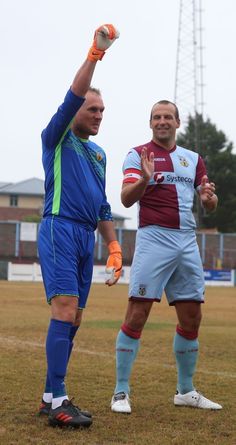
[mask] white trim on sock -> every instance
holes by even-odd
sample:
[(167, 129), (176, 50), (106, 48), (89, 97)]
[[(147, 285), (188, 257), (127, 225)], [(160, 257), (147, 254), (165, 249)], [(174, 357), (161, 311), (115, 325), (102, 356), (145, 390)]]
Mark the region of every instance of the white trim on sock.
[(44, 393), (42, 398), (44, 402), (49, 403), (53, 402), (52, 401), (52, 394), (51, 392), (49, 393)]
[(55, 398), (52, 399), (52, 409), (56, 409), (57, 407), (61, 406), (63, 401), (66, 400), (68, 400), (68, 396), (66, 395), (64, 396), (63, 396)]

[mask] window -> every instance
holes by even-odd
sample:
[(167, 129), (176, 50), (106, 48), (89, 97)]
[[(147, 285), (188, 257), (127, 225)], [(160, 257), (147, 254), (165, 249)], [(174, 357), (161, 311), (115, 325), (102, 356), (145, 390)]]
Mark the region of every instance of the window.
[(17, 207), (18, 205), (18, 196), (16, 195), (10, 195), (10, 207)]

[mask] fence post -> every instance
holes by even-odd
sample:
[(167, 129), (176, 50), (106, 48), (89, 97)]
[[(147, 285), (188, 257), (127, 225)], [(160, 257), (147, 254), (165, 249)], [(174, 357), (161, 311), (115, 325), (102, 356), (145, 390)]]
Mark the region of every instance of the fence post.
[(123, 228), (119, 227), (121, 228), (117, 228), (118, 234), (118, 241), (121, 247), (122, 247), (122, 242)]
[(205, 233), (202, 233), (201, 236), (201, 242), (202, 258), (202, 262), (204, 266), (205, 263), (205, 258), (206, 242), (206, 237)]
[(224, 237), (222, 233), (220, 235), (220, 242), (219, 255), (221, 262), (221, 264), (223, 264), (224, 254)]
[(17, 222), (16, 224), (15, 241), (15, 257), (18, 257), (19, 256), (19, 252), (20, 238), (20, 222)]
[(98, 231), (97, 233), (97, 243), (98, 247), (97, 254), (97, 259), (100, 260), (102, 259), (102, 237), (100, 233)]

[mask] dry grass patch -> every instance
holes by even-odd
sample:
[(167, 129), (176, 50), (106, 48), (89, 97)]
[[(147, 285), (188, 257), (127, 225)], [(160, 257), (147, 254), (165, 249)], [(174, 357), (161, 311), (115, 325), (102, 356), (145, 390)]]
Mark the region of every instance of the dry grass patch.
[(84, 314), (83, 324), (75, 342), (75, 346), (69, 368), (67, 383), (69, 393), (82, 408), (91, 410), (95, 421), (90, 429), (80, 431), (53, 429), (47, 425), (47, 420), (38, 418), (36, 414), (44, 386), (45, 366), (44, 341), (50, 313), (45, 301), (42, 284), (0, 282), (0, 347), (1, 351), (0, 374), (1, 407), (0, 416), (0, 445), (67, 445), (75, 443), (79, 445), (230, 445), (236, 445), (235, 400), (236, 367), (235, 362), (236, 349), (235, 340), (236, 329), (235, 324), (236, 288), (208, 288), (206, 293), (207, 301), (203, 308), (204, 315), (200, 335), (200, 357), (195, 382), (197, 388), (216, 401), (223, 404), (224, 410), (217, 412), (209, 412), (185, 408), (177, 408), (173, 406), (173, 396), (175, 391), (176, 377), (174, 358), (172, 354), (172, 342), (176, 322), (174, 309), (168, 307), (164, 298), (162, 303), (154, 306), (149, 321), (143, 334), (141, 346), (132, 377), (132, 392), (131, 396), (133, 409), (131, 416), (114, 414), (110, 410), (109, 405), (115, 382), (114, 346), (117, 332), (123, 319), (127, 301), (127, 286), (121, 284), (109, 289), (102, 285), (93, 285), (88, 306)]

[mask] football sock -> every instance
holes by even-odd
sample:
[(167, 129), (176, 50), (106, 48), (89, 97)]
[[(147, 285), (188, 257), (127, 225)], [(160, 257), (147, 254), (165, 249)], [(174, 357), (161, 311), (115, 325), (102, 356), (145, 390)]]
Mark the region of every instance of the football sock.
[(44, 392), (42, 399), (43, 401), (47, 403), (51, 403), (52, 401), (52, 392)]
[(174, 339), (173, 348), (176, 360), (178, 377), (177, 385), (177, 389), (181, 394), (185, 394), (190, 391), (194, 390), (193, 381), (193, 376), (195, 371), (198, 355), (198, 349), (199, 343), (197, 338), (193, 339), (187, 339), (180, 335), (176, 332)]
[(69, 342), (68, 358), (68, 363), (70, 358), (70, 357), (74, 343), (73, 344), (73, 340), (79, 328), (79, 326), (75, 326), (73, 324), (70, 330), (69, 340), (70, 344)]
[(125, 334), (120, 330), (117, 337), (116, 346), (116, 376), (117, 380), (116, 382), (115, 393), (124, 392), (128, 395), (130, 391), (129, 384), (129, 380), (133, 364), (137, 354), (139, 347), (140, 343), (140, 339), (135, 339), (130, 337)]
[[(50, 403), (52, 400), (52, 389), (48, 371), (47, 372), (44, 394), (43, 395), (43, 400), (48, 403)], [(79, 328), (79, 326), (76, 326), (72, 325), (70, 329), (69, 342), (68, 359), (67, 364), (68, 364), (72, 350), (73, 346), (73, 340)]]
[(68, 396), (63, 396), (61, 397), (57, 397), (52, 399), (52, 409), (56, 409), (57, 407), (61, 406), (63, 401), (66, 400), (68, 400)]
[[(52, 393), (51, 382), (50, 383), (49, 373), (47, 369), (47, 373), (45, 387), (44, 392), (45, 390), (44, 394), (48, 394)], [(43, 396), (43, 400), (46, 401), (48, 401), (44, 398)]]
[(48, 373), (52, 388), (53, 398), (66, 396), (66, 392), (64, 380), (66, 373), (68, 358), (70, 341), (69, 339), (72, 323), (51, 319), (49, 326), (47, 338), (46, 343), (46, 349), (48, 368)]

